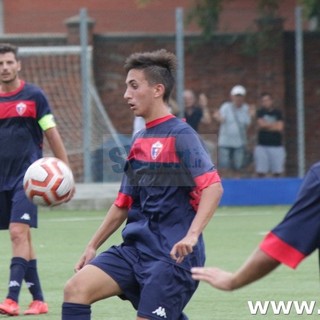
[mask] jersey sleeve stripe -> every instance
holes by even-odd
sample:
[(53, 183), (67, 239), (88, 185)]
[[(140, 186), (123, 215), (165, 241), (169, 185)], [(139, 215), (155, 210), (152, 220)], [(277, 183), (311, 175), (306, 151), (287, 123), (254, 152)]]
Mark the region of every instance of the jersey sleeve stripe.
[(210, 172), (206, 172), (206, 173), (195, 178), (194, 180), (196, 184), (197, 188), (199, 188), (199, 190), (202, 190), (206, 188), (210, 185), (221, 181), (220, 177), (217, 171), (212, 171)]
[(298, 266), (298, 265), (305, 257), (305, 255), (296, 249), (285, 242), (277, 236), (271, 232), (269, 232), (260, 245), (260, 249), (273, 258), (278, 261), (294, 269)]
[(120, 208), (126, 208), (130, 209), (132, 205), (133, 201), (132, 197), (121, 192), (119, 192), (117, 197), (115, 201), (114, 200), (114, 205), (115, 205)]

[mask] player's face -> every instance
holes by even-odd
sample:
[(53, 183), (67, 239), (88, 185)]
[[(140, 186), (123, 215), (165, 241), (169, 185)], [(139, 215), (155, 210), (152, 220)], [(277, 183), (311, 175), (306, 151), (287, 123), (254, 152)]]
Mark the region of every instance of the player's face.
[(5, 84), (10, 83), (17, 79), (18, 75), (18, 73), (20, 70), (20, 62), (16, 60), (15, 56), (13, 53), (9, 52), (8, 53), (0, 54), (0, 82)]
[(149, 116), (154, 100), (155, 87), (149, 84), (145, 76), (144, 71), (136, 69), (132, 69), (127, 73), (126, 84), (126, 90), (124, 94), (124, 98), (126, 99), (128, 104), (129, 104), (130, 108), (136, 116), (141, 116), (145, 118)]

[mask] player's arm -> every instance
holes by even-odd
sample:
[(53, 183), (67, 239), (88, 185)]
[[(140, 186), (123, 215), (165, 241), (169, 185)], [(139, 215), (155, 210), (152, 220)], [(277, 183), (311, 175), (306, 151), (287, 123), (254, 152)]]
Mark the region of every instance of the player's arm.
[(193, 248), (196, 244), (200, 235), (203, 231), (212, 217), (219, 204), (220, 200), (222, 196), (223, 190), (221, 182), (217, 182), (210, 185), (202, 190), (201, 197), (198, 208), (197, 212), (193, 221), (188, 231), (186, 236), (180, 241), (174, 245), (170, 253), (170, 255), (177, 263), (181, 263), (186, 255), (190, 254), (193, 250)]
[[(63, 141), (57, 128), (52, 114), (47, 114), (39, 120), (39, 124), (44, 133), (45, 136), (53, 153), (56, 158), (58, 158), (63, 161), (70, 167), (70, 165), (66, 150)], [(73, 197), (75, 193), (75, 185), (70, 193), (67, 201), (71, 200)]]
[(40, 118), (38, 122), (39, 125), (43, 131), (45, 136), (54, 155), (56, 157), (60, 159), (70, 166), (68, 159), (67, 153), (63, 143), (63, 141), (57, 128), (56, 125), (53, 115), (49, 113)]
[(258, 248), (253, 253), (238, 271), (231, 273), (218, 268), (202, 267), (191, 268), (193, 279), (205, 281), (215, 288), (222, 290), (231, 291), (242, 287), (260, 279), (268, 274), (276, 268), (281, 263), (268, 255)]
[(75, 271), (79, 271), (82, 267), (95, 257), (97, 249), (117, 230), (128, 217), (128, 208), (121, 208), (113, 204), (110, 208), (102, 223), (97, 230), (87, 245), (85, 250), (83, 254), (78, 262), (75, 267)]
[(56, 157), (60, 159), (70, 166), (66, 150), (59, 132), (57, 128), (56, 127), (52, 127), (44, 131), (45, 136), (54, 155)]

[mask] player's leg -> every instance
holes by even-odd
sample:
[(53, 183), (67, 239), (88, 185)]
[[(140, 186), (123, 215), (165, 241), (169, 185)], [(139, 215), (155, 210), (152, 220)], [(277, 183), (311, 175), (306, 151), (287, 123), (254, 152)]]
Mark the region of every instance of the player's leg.
[(26, 315), (36, 315), (41, 314), (48, 313), (48, 304), (44, 301), (44, 297), (40, 282), (40, 280), (38, 272), (36, 255), (32, 243), (31, 230), (29, 230), (30, 259), (28, 262), (28, 267), (24, 279), (29, 291), (32, 296), (32, 301), (29, 305), (28, 309), (23, 313)]
[(98, 267), (91, 265), (86, 265), (70, 279), (67, 282), (64, 289), (64, 300), (62, 308), (62, 320), (87, 320), (91, 319), (91, 304), (102, 299), (121, 294), (121, 290), (118, 284), (106, 273)]
[(137, 319), (153, 319), (156, 317), (162, 318), (184, 320), (189, 319), (183, 314), (183, 310), (193, 295), (198, 285), (198, 282), (192, 279), (190, 272), (173, 264), (148, 258), (144, 256), (141, 263), (143, 272), (143, 277), (140, 301), (138, 308), (138, 315)]
[(10, 211), (10, 217), (9, 230), (12, 249), (12, 257), (10, 266), (9, 287), (7, 297), (0, 305), (0, 312), (9, 315), (15, 315), (19, 314), (19, 308), (18, 304), (20, 291), (25, 274), (28, 267), (28, 262), (30, 258), (30, 245), (28, 240), (28, 236), (30, 231), (30, 225), (36, 224), (33, 218), (34, 210), (33, 204), (30, 213), (30, 202), (26, 198), (22, 186), (17, 187), (19, 188), (6, 193), (6, 197), (7, 201), (10, 201), (10, 205), (7, 205), (6, 209)]
[(136, 262), (137, 258), (134, 252), (124, 258), (125, 250), (120, 247), (113, 247), (108, 250), (100, 254), (87, 265), (73, 276), (67, 283), (64, 290), (64, 302), (62, 308), (62, 320), (91, 320), (91, 304), (99, 300), (117, 295), (126, 300), (130, 300), (134, 307), (137, 307), (139, 299), (139, 286), (134, 276), (132, 269), (132, 265), (131, 261)]
[[(0, 192), (0, 229), (3, 230), (8, 230), (9, 228), (10, 221), (11, 217), (11, 192)], [(0, 305), (0, 313), (3, 314), (12, 315), (14, 316), (19, 314), (19, 306), (17, 302), (11, 299), (7, 297)], [(10, 293), (10, 289), (16, 283), (9, 280), (9, 289), (8, 296)], [(19, 284), (17, 281), (18, 288), (17, 286), (18, 291), (20, 291), (21, 283)], [(11, 271), (10, 272), (10, 279), (12, 278)], [(11, 263), (10, 270), (11, 270), (12, 265)], [(22, 278), (21, 281), (22, 283)]]

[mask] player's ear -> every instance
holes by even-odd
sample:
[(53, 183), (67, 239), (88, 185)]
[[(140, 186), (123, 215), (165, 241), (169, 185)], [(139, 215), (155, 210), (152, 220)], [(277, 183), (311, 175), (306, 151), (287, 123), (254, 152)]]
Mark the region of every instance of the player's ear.
[(154, 96), (157, 97), (163, 96), (165, 91), (165, 88), (163, 84), (156, 84), (154, 87)]

